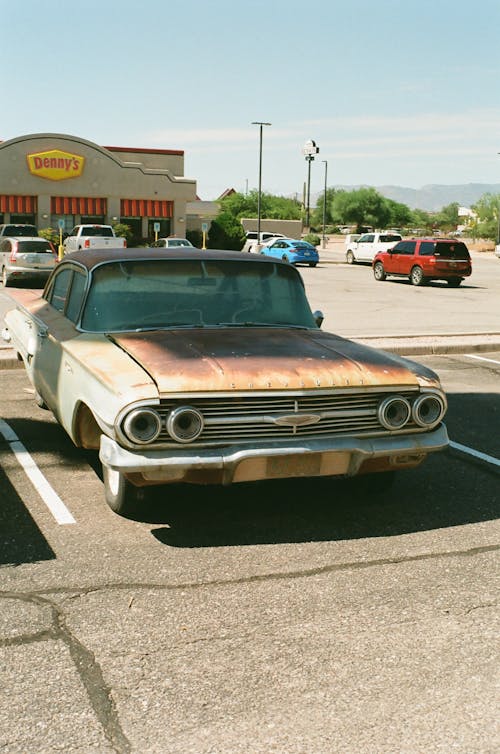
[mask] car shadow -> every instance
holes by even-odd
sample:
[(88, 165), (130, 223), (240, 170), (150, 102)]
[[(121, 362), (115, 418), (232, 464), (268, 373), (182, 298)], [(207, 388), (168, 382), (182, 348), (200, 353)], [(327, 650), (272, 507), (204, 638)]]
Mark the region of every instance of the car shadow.
[(254, 483), (214, 489), (176, 485), (157, 489), (140, 512), (139, 521), (166, 524), (152, 530), (153, 536), (165, 545), (182, 548), (269, 544), (315, 541), (332, 541), (394, 536), (496, 519), (499, 510), (498, 475), (485, 472), (480, 475), (467, 473), (462, 460), (447, 451), (437, 457), (429, 458), (421, 468), (399, 472), (392, 488), (384, 493), (374, 493), (360, 484), (361, 480), (303, 479)]
[(55, 559), (55, 554), (8, 478), (5, 474), (0, 463), (0, 487), (2, 494), (0, 509), (0, 565), (18, 565)]

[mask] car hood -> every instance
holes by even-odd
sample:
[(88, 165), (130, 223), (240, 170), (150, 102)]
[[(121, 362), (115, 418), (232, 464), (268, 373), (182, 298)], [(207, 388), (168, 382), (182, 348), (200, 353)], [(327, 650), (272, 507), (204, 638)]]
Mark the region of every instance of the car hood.
[(400, 386), (404, 388), (438, 384), (435, 374), (423, 366), (320, 330), (275, 329), (253, 327), (247, 328), (171, 330), (142, 333), (117, 334), (108, 336), (144, 369), (156, 383), (160, 393), (259, 390), (293, 390), (344, 387)]

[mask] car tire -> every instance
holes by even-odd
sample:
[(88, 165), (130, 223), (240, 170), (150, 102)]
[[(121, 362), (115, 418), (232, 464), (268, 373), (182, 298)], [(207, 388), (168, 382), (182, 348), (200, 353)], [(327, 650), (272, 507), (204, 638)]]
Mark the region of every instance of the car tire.
[(462, 281), (462, 278), (457, 278), (453, 277), (455, 278), (448, 278), (447, 281), (448, 286), (455, 288), (459, 287)]
[(355, 260), (356, 261), (353, 253), (350, 249), (346, 254), (346, 262), (349, 264), (355, 264)]
[(309, 267), (316, 267), (317, 265), (317, 263), (315, 262), (311, 262), (310, 264), (309, 262)]
[(106, 502), (115, 513), (125, 516), (134, 514), (140, 503), (145, 497), (144, 488), (137, 487), (127, 480), (122, 473), (104, 464), (102, 466)]
[(6, 287), (10, 286), (10, 277), (9, 277), (5, 268), (3, 268), (2, 273), (2, 283), (4, 287)]
[(287, 255), (285, 254), (283, 254), (281, 258), (282, 260), (283, 261), (289, 263), (290, 261)]
[(376, 262), (374, 266), (373, 271), (374, 276), (377, 281), (382, 281), (386, 280), (386, 274), (382, 263), (380, 262)]
[(416, 286), (420, 286), (424, 285), (426, 281), (423, 272), (422, 268), (418, 266), (412, 268), (410, 275), (410, 281), (412, 285)]

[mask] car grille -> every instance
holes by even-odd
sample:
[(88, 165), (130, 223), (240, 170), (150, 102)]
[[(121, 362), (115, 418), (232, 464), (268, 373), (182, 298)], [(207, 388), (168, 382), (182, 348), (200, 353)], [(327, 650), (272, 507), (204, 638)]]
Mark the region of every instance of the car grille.
[[(391, 394), (396, 394), (412, 400), (418, 395), (418, 391), (392, 391), (367, 391), (355, 393), (333, 394), (240, 397), (190, 398), (183, 400), (162, 400), (159, 407), (154, 407), (162, 417), (162, 430), (155, 443), (172, 443), (165, 427), (167, 418), (171, 410), (181, 405), (188, 405), (197, 409), (203, 414), (205, 425), (201, 435), (190, 446), (230, 442), (234, 443), (252, 441), (281, 439), (302, 437), (307, 438), (335, 435), (391, 434), (378, 422), (377, 409), (381, 400)], [(319, 416), (320, 420), (316, 423), (303, 426), (292, 426), (276, 424), (276, 419), (300, 414)], [(411, 419), (402, 431), (423, 431)]]

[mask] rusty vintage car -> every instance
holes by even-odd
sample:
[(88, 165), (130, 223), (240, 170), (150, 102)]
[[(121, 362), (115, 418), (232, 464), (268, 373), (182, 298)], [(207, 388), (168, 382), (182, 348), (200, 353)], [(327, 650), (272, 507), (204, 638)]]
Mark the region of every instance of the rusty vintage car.
[(185, 248), (180, 251), (164, 249), (93, 250), (67, 255), (52, 273), (43, 292), (18, 291), (18, 305), (6, 314), (6, 336), (22, 358), (40, 405), (49, 408), (77, 446), (99, 450), (107, 502), (115, 512), (127, 513), (143, 499), (147, 486), (171, 483), (225, 484), (291, 477), (378, 475), (418, 465), (429, 453), (445, 448), (449, 442), (443, 419), (448, 403), (435, 373), (420, 364), (359, 344), (321, 329), (321, 312), (311, 312), (300, 273), (290, 264), (264, 256)]

